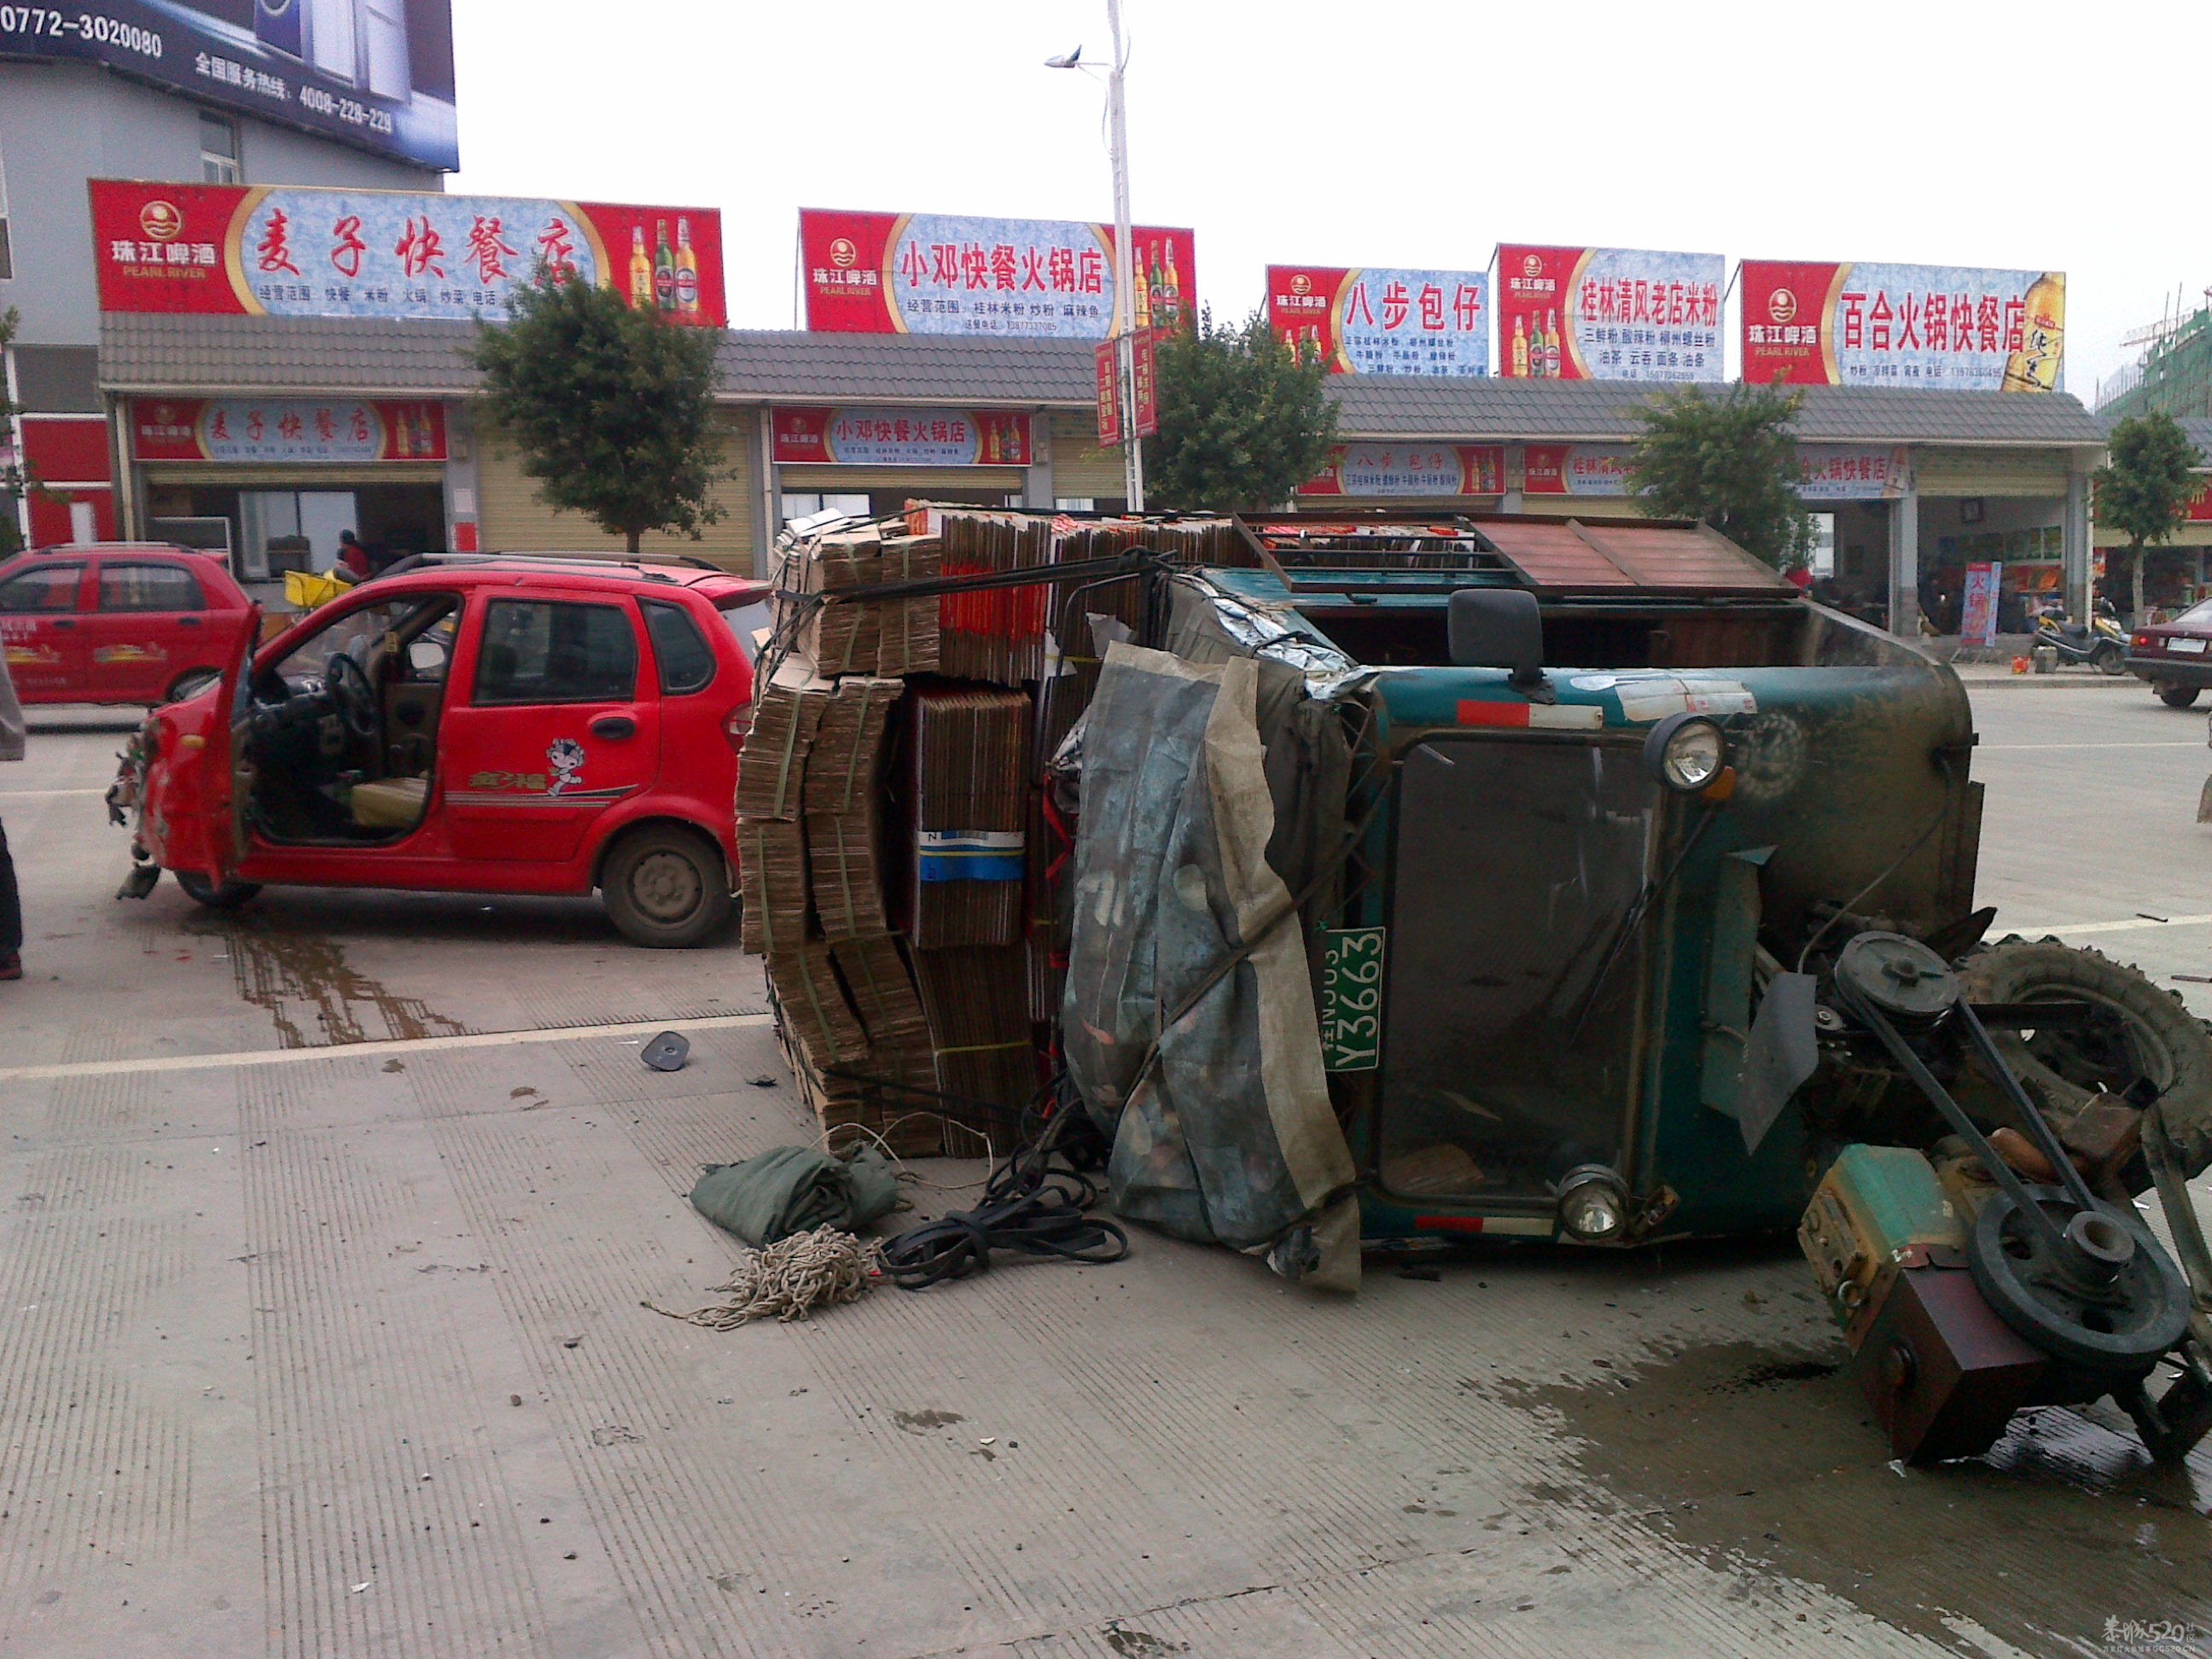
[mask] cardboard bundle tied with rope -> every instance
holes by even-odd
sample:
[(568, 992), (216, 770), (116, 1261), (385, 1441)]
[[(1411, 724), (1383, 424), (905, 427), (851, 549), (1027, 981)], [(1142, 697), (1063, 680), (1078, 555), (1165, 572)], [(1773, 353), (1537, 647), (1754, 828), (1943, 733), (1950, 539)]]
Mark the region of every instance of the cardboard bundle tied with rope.
[[(874, 671), (883, 677), (936, 672), (940, 665), (939, 597), (877, 601), (878, 651)], [(880, 544), (877, 580), (886, 585), (934, 580), (943, 573), (940, 543), (937, 537), (886, 537)]]
[(884, 736), (892, 710), (904, 690), (903, 679), (848, 676), (839, 681), (819, 723), (805, 777), (804, 799), (815, 907), (824, 937), (835, 940), (888, 933), (880, 857), (882, 842), (880, 770)]
[(927, 1018), (939, 1088), (945, 1092), (1011, 1109), (1023, 1108), (1036, 1093), (1038, 1083), (1035, 1045), (1029, 1018), (1028, 970), (1024, 947), (1018, 945), (1001, 947), (969, 947), (915, 951), (915, 963), (924, 1009)]
[(740, 818), (791, 820), (799, 816), (807, 757), (821, 720), (833, 696), (835, 683), (817, 674), (805, 659), (792, 656), (781, 664), (767, 683), (758, 688), (738, 767), (734, 809)]
[(1024, 692), (984, 688), (932, 687), (915, 694), (909, 751), (911, 775), (908, 793), (910, 861), (908, 872), (906, 930), (918, 949), (1015, 945), (1021, 937), (1030, 793), (1030, 699)]
[(831, 676), (875, 672), (879, 647), (879, 607), (871, 603), (817, 603), (812, 597), (873, 586), (881, 581), (881, 530), (872, 526), (799, 542), (781, 553), (777, 574), (779, 631), (790, 630), (795, 652), (808, 659), (820, 674)]
[(805, 830), (799, 822), (773, 818), (739, 818), (736, 827), (738, 849), (742, 948), (750, 953), (774, 957), (778, 952), (801, 944), (810, 937), (810, 898)]

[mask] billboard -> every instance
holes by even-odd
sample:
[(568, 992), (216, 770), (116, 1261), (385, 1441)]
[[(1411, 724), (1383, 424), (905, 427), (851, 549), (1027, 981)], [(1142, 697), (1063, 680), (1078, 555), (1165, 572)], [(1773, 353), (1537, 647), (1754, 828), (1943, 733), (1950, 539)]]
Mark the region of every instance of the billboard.
[(1028, 466), (1034, 459), (1029, 414), (1012, 410), (951, 411), (940, 409), (777, 407), (772, 414), (773, 455), (776, 463), (907, 467)]
[(1806, 503), (1854, 500), (1893, 500), (1901, 496), (1911, 482), (1910, 452), (1905, 447), (1799, 443), (1796, 449), (1802, 476), (1797, 493)]
[(671, 323), (720, 328), (726, 321), (719, 210), (340, 189), (185, 185), (93, 179), (89, 185), (100, 303), (103, 311), (289, 316), (503, 319), (511, 290), (541, 264), (626, 293), (634, 305), (658, 309)]
[(341, 465), (404, 461), (443, 461), (447, 456), (444, 409), (438, 402), (277, 398), (134, 399), (130, 416), (133, 453), (141, 461)]
[(2063, 272), (1917, 265), (1746, 260), (1741, 267), (1743, 378), (1747, 382), (2048, 392), (2057, 388), (2063, 367), (2065, 277)]
[(101, 0), (98, 14), (33, 4), (0, 6), (0, 58), (83, 61), (211, 103), (440, 171), (459, 169), (450, 0)]
[[(801, 210), (799, 247), (807, 328), (812, 331), (993, 336), (1008, 337), (1102, 339), (1112, 333), (1115, 313), (1113, 228), (1093, 223), (927, 215)], [(1134, 226), (1132, 323), (1139, 329), (1171, 327), (1194, 315), (1194, 236), (1192, 230)]]
[(1723, 256), (1627, 249), (1501, 245), (1498, 251), (1500, 374), (1508, 377), (1669, 382), (1718, 382), (1724, 378), (1721, 314), (1726, 269)]
[(1504, 446), (1467, 446), (1418, 442), (1390, 444), (1358, 443), (1333, 448), (1322, 471), (1297, 488), (1299, 496), (1419, 496), (1496, 495), (1504, 490)]
[(1278, 337), (1295, 349), (1317, 349), (1333, 373), (1480, 377), (1489, 373), (1489, 289), (1486, 272), (1271, 265), (1267, 270), (1269, 321)]
[(1534, 495), (1623, 496), (1630, 494), (1628, 473), (1633, 451), (1626, 445), (1559, 444), (1530, 444), (1524, 447), (1524, 494)]

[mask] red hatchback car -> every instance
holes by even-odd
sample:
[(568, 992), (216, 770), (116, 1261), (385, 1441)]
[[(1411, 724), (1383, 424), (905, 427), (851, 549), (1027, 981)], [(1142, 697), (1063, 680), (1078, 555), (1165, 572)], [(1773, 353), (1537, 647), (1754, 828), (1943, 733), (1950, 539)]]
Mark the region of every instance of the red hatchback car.
[(265, 884), (580, 896), (597, 890), (620, 930), (640, 945), (678, 947), (699, 944), (726, 921), (733, 906), (735, 759), (752, 702), (753, 661), (770, 614), (766, 585), (704, 568), (504, 555), (431, 556), (359, 586), (250, 654), (241, 649), (213, 686), (151, 714), (131, 750), (112, 799), (118, 817), (136, 808), (134, 857), (174, 872), (189, 896), (217, 908), (245, 902)]
[(217, 673), (235, 656), (242, 633), (252, 623), (252, 601), (217, 559), (168, 544), (102, 543), (52, 546), (0, 563), (0, 640), (19, 698), (27, 704), (89, 703), (152, 705), (173, 700)]
[(2147, 681), (2162, 701), (2173, 707), (2186, 707), (2195, 702), (2201, 690), (2212, 684), (2212, 599), (2196, 604), (2166, 623), (2141, 626), (2132, 632), (2125, 663), (2126, 672)]

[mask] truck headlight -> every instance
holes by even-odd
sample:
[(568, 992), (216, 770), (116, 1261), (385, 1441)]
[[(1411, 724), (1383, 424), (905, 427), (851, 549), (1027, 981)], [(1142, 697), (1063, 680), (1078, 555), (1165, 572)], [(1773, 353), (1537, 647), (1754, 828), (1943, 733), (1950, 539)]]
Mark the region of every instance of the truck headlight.
[(1571, 1237), (1583, 1243), (1607, 1243), (1619, 1237), (1626, 1226), (1628, 1212), (1627, 1194), (1620, 1177), (1607, 1165), (1588, 1164), (1570, 1170), (1559, 1185), (1559, 1215), (1560, 1226)]
[(1695, 793), (1717, 782), (1727, 764), (1728, 749), (1725, 735), (1718, 723), (1708, 716), (1680, 712), (1660, 720), (1648, 734), (1643, 752), (1645, 766), (1662, 786), (1675, 793)]

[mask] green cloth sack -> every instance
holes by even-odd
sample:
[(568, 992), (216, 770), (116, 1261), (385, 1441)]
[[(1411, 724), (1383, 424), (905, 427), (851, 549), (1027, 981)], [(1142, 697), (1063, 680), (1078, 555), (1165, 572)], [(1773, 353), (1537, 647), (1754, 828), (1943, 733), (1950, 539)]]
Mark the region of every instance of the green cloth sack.
[(739, 1164), (709, 1166), (690, 1195), (693, 1206), (710, 1221), (734, 1233), (756, 1248), (763, 1248), (793, 1234), (826, 1225), (851, 1231), (892, 1211), (897, 1200), (896, 1172), (890, 1162), (874, 1147), (863, 1146), (848, 1162), (807, 1146), (780, 1147)]

